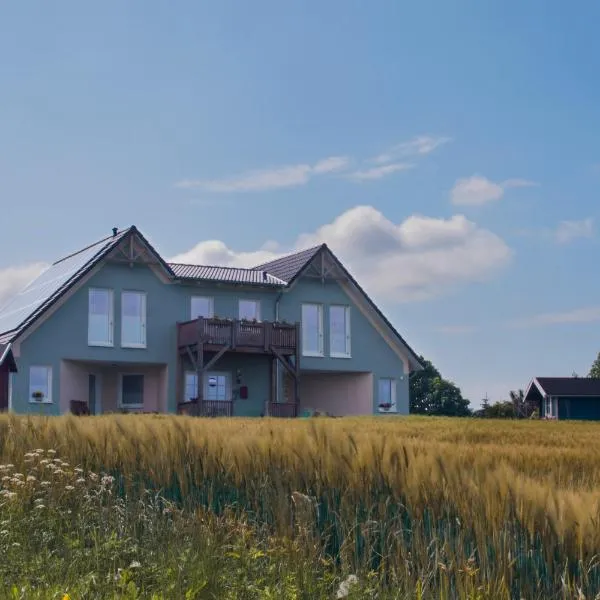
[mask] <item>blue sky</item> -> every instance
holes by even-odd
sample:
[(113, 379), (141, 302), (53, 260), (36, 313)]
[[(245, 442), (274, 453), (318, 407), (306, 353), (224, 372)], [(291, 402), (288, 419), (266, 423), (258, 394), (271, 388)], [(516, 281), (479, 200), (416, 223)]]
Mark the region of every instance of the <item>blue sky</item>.
[(110, 232), (110, 227), (137, 224), (165, 256), (243, 264), (316, 241), (327, 240), (417, 351), (424, 354), (476, 404), (486, 392), (496, 401), (537, 375), (585, 374), (600, 348), (600, 279), (596, 277), (600, 180), (600, 39), (597, 35), (600, 4), (582, 1), (576, 10), (560, 1), (438, 2), (263, 1), (86, 3), (6, 2), (0, 9), (0, 190), (4, 226), (0, 244), (0, 294), (7, 295), (43, 264)]

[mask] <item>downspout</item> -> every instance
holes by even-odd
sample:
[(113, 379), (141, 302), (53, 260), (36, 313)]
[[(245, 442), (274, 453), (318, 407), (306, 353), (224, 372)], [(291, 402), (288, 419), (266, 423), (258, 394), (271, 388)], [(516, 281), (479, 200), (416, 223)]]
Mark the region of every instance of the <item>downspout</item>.
[[(280, 369), (279, 365), (279, 361), (277, 358), (276, 365), (277, 365), (276, 370), (276, 380), (275, 391), (276, 397), (274, 400), (278, 403), (280, 395), (279, 375)], [(279, 304), (283, 294), (283, 291), (281, 291), (276, 298), (275, 303), (275, 321), (278, 322), (279, 320)]]

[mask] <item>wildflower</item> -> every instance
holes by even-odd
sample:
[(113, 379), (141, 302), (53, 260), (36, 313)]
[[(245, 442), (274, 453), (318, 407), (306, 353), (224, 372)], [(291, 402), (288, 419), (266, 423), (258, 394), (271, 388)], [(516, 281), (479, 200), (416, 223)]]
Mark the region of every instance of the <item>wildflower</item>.
[(62, 600), (71, 600), (71, 598), (69, 594), (67, 593), (65, 593), (62, 598)]
[(34, 504), (38, 504), (43, 503), (43, 499), (39, 498), (38, 498), (34, 500)]
[(46, 481), (40, 481), (40, 485), (44, 487), (47, 487), (51, 485), (51, 483), (52, 482), (44, 480)]
[(57, 467), (54, 471), (54, 474), (59, 475), (66, 473), (61, 469)]
[(14, 467), (14, 465), (9, 463), (10, 464), (6, 464), (5, 467), (7, 469), (13, 469)]
[(89, 478), (93, 481), (97, 481), (98, 477), (98, 475), (96, 473), (92, 472), (89, 473)]
[(129, 567), (131, 569), (135, 568), (139, 568), (141, 567), (141, 563), (139, 561), (133, 560), (135, 561), (132, 561)]
[(11, 477), (7, 475), (6, 475), (2, 477), (2, 481), (5, 482), (11, 479)]
[(75, 473), (80, 474), (84, 472), (84, 470), (83, 469), (79, 467), (75, 467), (74, 470)]
[(76, 481), (77, 484), (85, 484), (86, 480), (83, 478), (78, 478)]
[(31, 458), (35, 457), (35, 454), (32, 452), (27, 452), (29, 453), (25, 453), (24, 456), (26, 458)]
[(21, 544), (17, 542), (13, 542), (12, 545), (14, 547), (20, 547), (21, 545)]
[(63, 461), (59, 458), (55, 458), (54, 457), (53, 462), (58, 464), (62, 464)]
[(36, 481), (36, 477), (32, 475), (28, 475), (26, 479), (29, 482), (34, 482)]
[(40, 510), (45, 508), (45, 505), (43, 504), (38, 504), (34, 507), (37, 509), (41, 509)]
[(104, 475), (101, 480), (101, 485), (105, 486), (110, 485), (114, 482), (114, 477), (113, 477), (109, 475)]
[(57, 453), (56, 450), (52, 449), (48, 449), (47, 452), (50, 455), (55, 455)]
[(15, 473), (14, 472), (13, 477), (17, 478), (21, 479), (19, 478), (24, 478), (24, 475), (21, 473)]
[(66, 490), (70, 491), (75, 489), (74, 486), (70, 485), (66, 485), (65, 487), (65, 491)]
[(50, 463), (51, 462), (47, 459), (43, 459), (41, 460), (40, 461), (40, 465), (46, 465)]
[(44, 450), (42, 449), (36, 449), (35, 452), (37, 454), (43, 454), (44, 452)]
[(3, 530), (1, 531), (0, 532), (0, 536), (5, 536), (9, 534), (9, 531), (7, 530)]
[(358, 579), (355, 575), (351, 574), (342, 582), (341, 582), (339, 587), (337, 591), (336, 598), (340, 599), (348, 597), (350, 592), (350, 588), (358, 583)]

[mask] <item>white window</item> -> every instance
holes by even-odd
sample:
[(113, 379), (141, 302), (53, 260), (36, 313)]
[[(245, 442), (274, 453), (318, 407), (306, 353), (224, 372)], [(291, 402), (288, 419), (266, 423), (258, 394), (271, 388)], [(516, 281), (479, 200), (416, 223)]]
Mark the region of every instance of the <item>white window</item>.
[(396, 397), (396, 380), (391, 378), (383, 378), (379, 379), (378, 400), (378, 404), (379, 412), (389, 413), (390, 412), (397, 412)]
[(33, 403), (52, 403), (52, 368), (48, 366), (31, 366), (29, 372), (29, 401)]
[(553, 405), (552, 407), (553, 402), (551, 397), (547, 396), (546, 399), (545, 405), (546, 405), (545, 409), (546, 417), (552, 417), (552, 411)]
[(204, 387), (204, 400), (223, 401), (227, 401), (231, 400), (231, 383), (229, 373), (208, 372), (205, 376)]
[(88, 345), (93, 346), (113, 346), (113, 293), (111, 289), (90, 288), (88, 296)]
[(197, 398), (198, 394), (197, 387), (197, 372), (190, 371), (185, 373), (184, 386), (184, 402), (189, 402), (193, 399)]
[(255, 320), (260, 321), (260, 301), (256, 300), (240, 299), (239, 302), (239, 320)]
[(323, 344), (323, 314), (322, 305), (318, 304), (302, 304), (302, 352), (304, 356), (323, 356), (324, 351)]
[(122, 314), (121, 331), (121, 346), (133, 348), (146, 348), (146, 294), (142, 292), (124, 291), (121, 297), (121, 310)]
[(144, 390), (144, 374), (121, 374), (120, 377), (119, 400), (119, 406), (122, 408), (143, 408)]
[(332, 305), (329, 310), (329, 315), (330, 337), (329, 341), (330, 347), (330, 356), (340, 358), (349, 358), (351, 354), (350, 321), (350, 306)]
[(200, 317), (209, 318), (213, 318), (214, 314), (214, 302), (212, 297), (207, 297), (193, 296), (191, 299), (191, 319), (196, 319)]

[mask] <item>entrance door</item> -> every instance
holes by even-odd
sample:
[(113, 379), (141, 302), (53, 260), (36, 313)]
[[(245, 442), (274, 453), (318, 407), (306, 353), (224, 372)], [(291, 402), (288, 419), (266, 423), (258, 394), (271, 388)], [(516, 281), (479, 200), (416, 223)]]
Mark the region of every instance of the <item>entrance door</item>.
[(205, 385), (204, 400), (221, 401), (231, 401), (231, 385), (229, 373), (217, 372), (208, 372), (205, 376)]
[(99, 389), (100, 383), (100, 379), (98, 375), (94, 373), (90, 373), (88, 376), (88, 405), (89, 411), (91, 415), (100, 414), (101, 409), (100, 404), (100, 393)]

